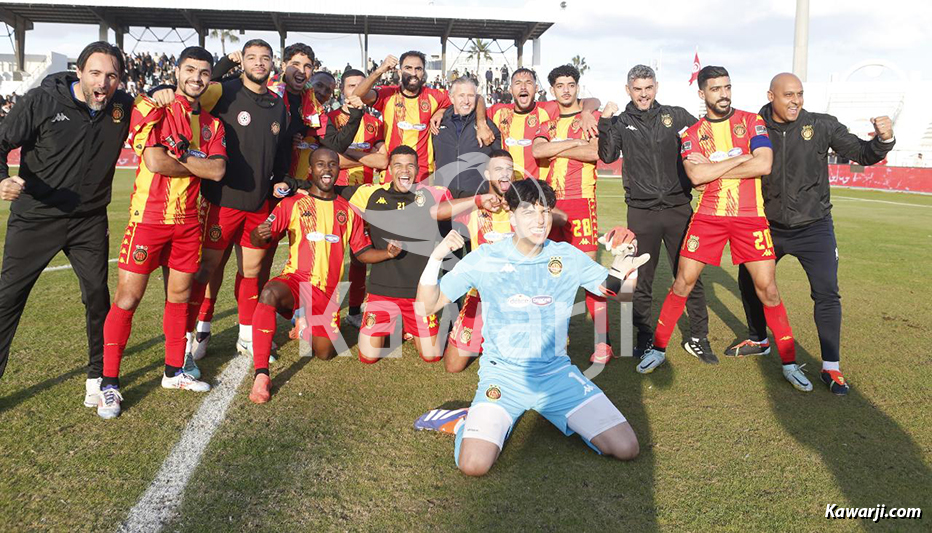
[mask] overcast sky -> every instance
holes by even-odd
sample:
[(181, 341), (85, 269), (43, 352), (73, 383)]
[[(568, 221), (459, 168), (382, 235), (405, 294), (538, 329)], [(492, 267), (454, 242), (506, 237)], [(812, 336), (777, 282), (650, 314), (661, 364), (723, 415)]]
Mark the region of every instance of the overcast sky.
[[(702, 65), (717, 64), (727, 67), (735, 83), (768, 81), (776, 72), (791, 70), (795, 7), (794, 0), (729, 0), (712, 3), (693, 0), (651, 0), (631, 1), (566, 0), (567, 8), (559, 9), (560, 0), (517, 1), (501, 0), (393, 0), (393, 5), (457, 7), (472, 15), (487, 7), (522, 10), (529, 19), (538, 16), (559, 21), (541, 37), (542, 63), (538, 70), (545, 74), (552, 67), (568, 62), (573, 55), (581, 54), (592, 68), (583, 80), (594, 92), (605, 93), (611, 99), (623, 98), (624, 75), (633, 64), (662, 60), (661, 78), (669, 94), (684, 95), (696, 46)], [(930, 0), (811, 0), (810, 17), (809, 81), (824, 82), (862, 60), (890, 61), (908, 75), (928, 79), (932, 73), (932, 7)], [(86, 43), (97, 39), (97, 26), (37, 24), (34, 31), (27, 32), (27, 53), (44, 53), (51, 50), (75, 56)], [(358, 66), (360, 53), (357, 35), (289, 33), (288, 43), (302, 41), (311, 45), (327, 67), (340, 69), (348, 62)], [(427, 53), (440, 53), (438, 38), (370, 36), (370, 55), (377, 59), (415, 47)], [(125, 45), (127, 49), (176, 52), (185, 46), (180, 43), (139, 42), (127, 35)], [(277, 45), (277, 34), (257, 32), (245, 35), (263, 37)], [(0, 53), (13, 51), (8, 38), (0, 44)], [(208, 48), (219, 53), (219, 41), (208, 40)], [(358, 5), (364, 13), (366, 2), (346, 2), (347, 7)], [(194, 30), (178, 29), (182, 37), (190, 37)], [(153, 29), (160, 37), (170, 33), (170, 29)], [(525, 60), (530, 61), (531, 43), (525, 46)], [(139, 38), (144, 29), (133, 27), (130, 32)], [(187, 44), (197, 44), (196, 35), (187, 40)], [(178, 34), (170, 34), (168, 40), (179, 40)], [(452, 41), (461, 48), (466, 40)], [(151, 33), (146, 33), (146, 40), (155, 39)], [(513, 43), (501, 42), (505, 50)]]

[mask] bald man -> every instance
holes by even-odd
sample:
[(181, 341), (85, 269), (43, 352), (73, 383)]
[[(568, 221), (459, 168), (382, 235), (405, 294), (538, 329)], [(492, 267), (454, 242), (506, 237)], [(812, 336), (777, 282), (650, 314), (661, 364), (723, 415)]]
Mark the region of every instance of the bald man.
[[(803, 108), (804, 94), (802, 82), (792, 73), (781, 73), (773, 78), (768, 93), (769, 102), (759, 112), (767, 125), (774, 152), (771, 174), (763, 177), (762, 191), (777, 261), (784, 255), (793, 255), (799, 260), (809, 279), (823, 362), (821, 379), (834, 394), (846, 395), (850, 387), (839, 369), (840, 352), (841, 308), (837, 276), (838, 252), (831, 213), (830, 190), (826, 155), (829, 149), (840, 155), (865, 166), (881, 161), (895, 144), (891, 118), (882, 115), (871, 120), (875, 131), (871, 140), (865, 141), (853, 134), (832, 115), (808, 112)], [(739, 270), (739, 282), (749, 328), (749, 338), (727, 349), (726, 355), (735, 356), (765, 354), (770, 352), (762, 306), (755, 293), (751, 277), (742, 266)]]

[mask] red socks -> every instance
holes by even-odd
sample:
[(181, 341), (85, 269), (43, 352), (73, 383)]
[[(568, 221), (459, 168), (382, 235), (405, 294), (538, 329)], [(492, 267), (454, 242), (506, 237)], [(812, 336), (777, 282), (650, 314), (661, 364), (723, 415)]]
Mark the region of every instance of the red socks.
[(774, 335), (776, 347), (783, 364), (791, 364), (795, 362), (795, 344), (792, 330), (789, 323), (785, 308), (782, 301), (777, 306), (769, 307), (764, 304), (763, 309), (766, 322)]
[(606, 297), (596, 296), (586, 291), (586, 306), (590, 316), (592, 319), (595, 327), (597, 343), (609, 343), (608, 330), (608, 311)]
[(258, 278), (242, 278), (238, 292), (238, 316), (240, 325), (248, 326), (252, 324), (252, 319), (256, 309), (258, 301)]
[[(199, 318), (205, 300), (205, 296), (207, 285), (193, 280), (189, 301), (186, 324), (186, 332), (194, 331), (196, 322)], [(211, 300), (210, 309), (210, 314), (212, 319), (213, 309), (213, 303)]]
[(274, 307), (263, 303), (259, 303), (255, 306), (255, 310), (252, 319), (252, 339), (254, 362), (254, 366), (256, 370), (264, 370), (268, 371), (269, 361), (273, 338), (276, 326), (276, 311)]
[(363, 304), (366, 292), (366, 265), (354, 259), (351, 259), (348, 278), (351, 284), (348, 293), (348, 305), (350, 308), (359, 307)]
[(165, 361), (166, 365), (179, 368), (184, 366), (185, 350), (186, 343), (185, 330), (187, 319), (188, 303), (177, 303), (165, 302), (163, 318), (163, 328), (165, 336)]
[(663, 304), (654, 337), (653, 345), (657, 350), (665, 351), (677, 323), (685, 308), (687, 297), (678, 296), (671, 289), (668, 294)]
[(133, 311), (124, 310), (113, 304), (105, 320), (103, 331), (104, 339), (104, 360), (103, 377), (118, 378), (121, 359), (131, 331)]

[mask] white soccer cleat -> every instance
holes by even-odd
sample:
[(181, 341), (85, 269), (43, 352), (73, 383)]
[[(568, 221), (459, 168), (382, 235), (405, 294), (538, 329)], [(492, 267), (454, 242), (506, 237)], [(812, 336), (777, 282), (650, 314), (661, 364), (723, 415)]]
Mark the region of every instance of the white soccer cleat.
[(205, 382), (197, 380), (188, 374), (182, 372), (173, 377), (162, 376), (161, 387), (168, 389), (175, 389), (188, 390), (196, 392), (206, 392), (210, 390), (210, 385)]
[(88, 378), (86, 381), (84, 404), (87, 407), (96, 407), (99, 403), (101, 389), (100, 389), (102, 378)]
[(805, 365), (789, 364), (791, 365), (783, 365), (783, 375), (796, 389), (805, 392), (809, 392), (813, 390), (812, 384), (805, 375), (802, 370)]
[(205, 357), (207, 353), (207, 349), (212, 334), (209, 332), (196, 332), (195, 335), (192, 347), (192, 354), (195, 361), (199, 361)]
[(640, 363), (636, 367), (637, 372), (644, 374), (650, 373), (665, 362), (665, 356), (664, 352), (651, 348), (642, 355)]
[(201, 373), (196, 363), (192, 353), (186, 353), (184, 361), (183, 372), (191, 376), (195, 379), (200, 379)]
[(242, 338), (238, 338), (236, 346), (236, 349), (239, 354), (244, 355), (251, 357), (253, 356), (253, 347), (252, 340), (248, 341)]
[(118, 388), (110, 386), (104, 389), (100, 392), (97, 407), (97, 415), (103, 419), (112, 419), (120, 415), (121, 409), (122, 396)]

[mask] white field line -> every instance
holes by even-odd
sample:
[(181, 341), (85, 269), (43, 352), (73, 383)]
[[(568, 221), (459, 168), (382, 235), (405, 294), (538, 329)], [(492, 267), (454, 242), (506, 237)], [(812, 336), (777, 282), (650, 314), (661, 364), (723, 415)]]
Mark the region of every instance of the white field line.
[(857, 201), (880, 203), (888, 204), (892, 205), (905, 206), (927, 208), (932, 208), (932, 205), (928, 205), (911, 203), (896, 202), (883, 200), (869, 199), (860, 198), (843, 196), (836, 195), (832, 195), (831, 199), (839, 199)]
[[(51, 272), (65, 270), (73, 268), (71, 264), (69, 264), (52, 267), (48, 267), (43, 270), (43, 272)], [(110, 263), (117, 262), (119, 258), (113, 258), (108, 261)]]
[(127, 518), (118, 531), (130, 533), (142, 532), (153, 533), (158, 532), (176, 516), (181, 503), (187, 483), (200, 462), (204, 452), (213, 435), (224, 419), (227, 409), (234, 398), (237, 389), (251, 367), (252, 358), (238, 355), (231, 360), (219, 378), (219, 382), (209, 393), (183, 432), (180, 439), (162, 465), (154, 480), (134, 507), (130, 510)]

